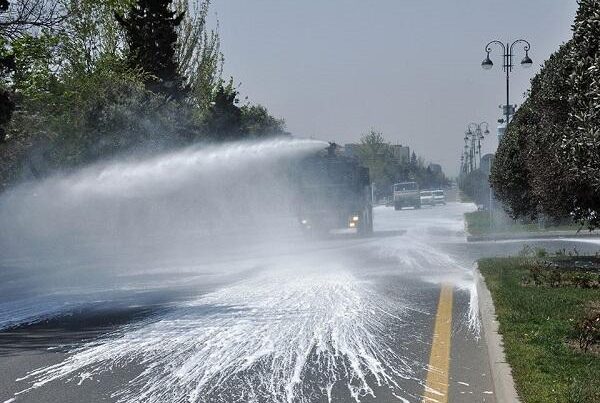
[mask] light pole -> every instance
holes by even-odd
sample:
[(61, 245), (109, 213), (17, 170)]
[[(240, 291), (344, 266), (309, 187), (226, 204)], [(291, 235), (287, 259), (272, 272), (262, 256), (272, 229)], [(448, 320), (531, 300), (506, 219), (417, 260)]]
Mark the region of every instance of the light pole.
[[(481, 166), (481, 142), (485, 136), (489, 134), (489, 124), (485, 121), (480, 123), (469, 123), (464, 139), (465, 143), (464, 147), (468, 170), (470, 172)], [(478, 163), (477, 157), (479, 161)]]
[(474, 170), (473, 169), (473, 159), (472, 150), (473, 150), (469, 143), (471, 143), (471, 137), (467, 131), (465, 134), (464, 140), (465, 144), (464, 146), (465, 154), (467, 160), (466, 165), (467, 173), (469, 173)]
[[(468, 134), (472, 133), (471, 135), (473, 138), (473, 143), (477, 143), (477, 152), (479, 159), (479, 166), (481, 166), (481, 157), (482, 159), (481, 150), (481, 141), (486, 136), (490, 134), (489, 128), (489, 124), (485, 121), (480, 123), (469, 123), (467, 133)], [(472, 127), (474, 128), (472, 131)], [(484, 130), (481, 129), (484, 128)]]
[(525, 55), (521, 62), (522, 67), (527, 68), (531, 67), (533, 63), (532, 59), (529, 57), (528, 52), (530, 50), (531, 46), (529, 42), (523, 39), (519, 39), (510, 44), (508, 43), (504, 44), (503, 42), (496, 40), (491, 41), (484, 47), (487, 54), (485, 59), (482, 61), (481, 66), (486, 70), (493, 68), (493, 63), (490, 58), (490, 54), (493, 44), (500, 46), (503, 52), (503, 69), (506, 74), (506, 103), (505, 107), (506, 127), (508, 127), (510, 116), (515, 111), (510, 104), (509, 89), (510, 73), (513, 67), (513, 47), (518, 44), (523, 44), (523, 50), (525, 51)]

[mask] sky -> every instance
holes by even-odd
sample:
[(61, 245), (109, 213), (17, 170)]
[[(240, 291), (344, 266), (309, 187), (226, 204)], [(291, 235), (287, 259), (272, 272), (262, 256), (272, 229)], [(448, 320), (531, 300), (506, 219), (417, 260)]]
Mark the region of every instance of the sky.
[(518, 47), (515, 56), (517, 66), (511, 74), (511, 103), (521, 104), (531, 79), (545, 59), (572, 36), (571, 28), (577, 7), (576, 0), (322, 0), (212, 0), (212, 19), (218, 19), (222, 50), (225, 58), (224, 77), (232, 76), (239, 85), (240, 100), (265, 105), (273, 115), (285, 119), (288, 131), (297, 136), (314, 138), (341, 143), (358, 142), (361, 136), (372, 128), (382, 132), (390, 142), (409, 146), (427, 161), (441, 163), (447, 175), (457, 175), (465, 130), (470, 122), (489, 121), (492, 134), (483, 141), (483, 153), (494, 152), (497, 146), (496, 129), (501, 112), (498, 106), (505, 102), (505, 77), (503, 72), (501, 51), (495, 47), (490, 57), (495, 63), (493, 70), (484, 71), (480, 65), (485, 56), (484, 47), (491, 39), (507, 42), (522, 38), (532, 44), (530, 55), (535, 65), (526, 71), (518, 64), (525, 53)]

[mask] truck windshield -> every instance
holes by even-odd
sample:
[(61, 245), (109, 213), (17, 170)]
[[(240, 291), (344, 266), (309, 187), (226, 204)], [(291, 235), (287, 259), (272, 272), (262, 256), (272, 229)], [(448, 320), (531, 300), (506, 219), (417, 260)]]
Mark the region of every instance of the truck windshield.
[(408, 182), (410, 183), (401, 183), (394, 185), (394, 191), (398, 192), (403, 191), (414, 191), (418, 189), (417, 183), (413, 182)]

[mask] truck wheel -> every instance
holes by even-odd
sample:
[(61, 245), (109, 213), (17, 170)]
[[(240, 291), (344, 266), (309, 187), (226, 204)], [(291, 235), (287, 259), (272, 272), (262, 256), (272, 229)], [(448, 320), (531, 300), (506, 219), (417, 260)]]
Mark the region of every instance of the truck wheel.
[(396, 211), (401, 210), (401, 206), (399, 204), (395, 204), (394, 207), (394, 208)]

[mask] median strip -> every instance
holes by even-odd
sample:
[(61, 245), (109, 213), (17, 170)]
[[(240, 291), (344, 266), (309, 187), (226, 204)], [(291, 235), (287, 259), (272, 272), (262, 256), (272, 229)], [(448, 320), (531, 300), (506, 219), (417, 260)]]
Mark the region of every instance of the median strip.
[(429, 362), (424, 395), (423, 402), (429, 402), (446, 403), (448, 400), (448, 387), (451, 339), (452, 314), (453, 296), (453, 286), (444, 283), (441, 288), (435, 323), (433, 338)]

